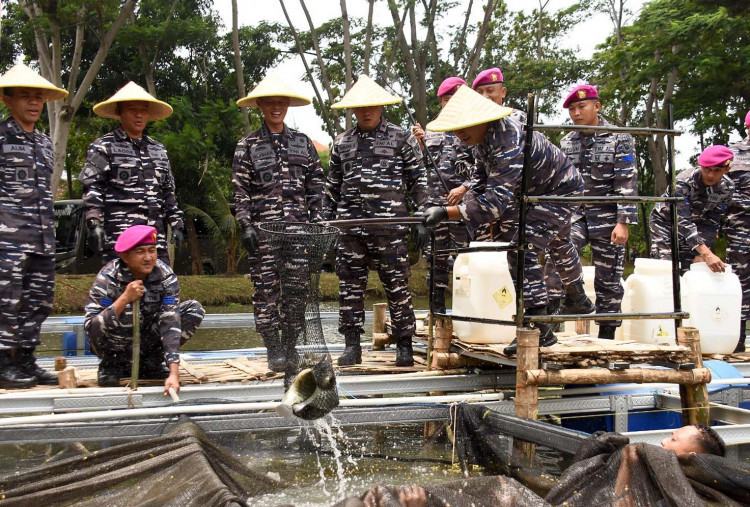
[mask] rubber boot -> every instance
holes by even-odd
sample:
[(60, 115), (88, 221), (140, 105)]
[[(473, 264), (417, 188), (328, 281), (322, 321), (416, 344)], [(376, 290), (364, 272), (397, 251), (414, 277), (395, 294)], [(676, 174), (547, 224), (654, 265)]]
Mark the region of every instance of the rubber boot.
[(360, 333), (355, 330), (353, 331), (347, 331), (345, 334), (345, 347), (344, 351), (337, 361), (338, 366), (346, 366), (358, 364), (362, 363), (361, 354)]
[(119, 355), (113, 352), (109, 352), (104, 354), (100, 361), (97, 376), (97, 382), (100, 387), (119, 387), (120, 378), (131, 375), (126, 371), (130, 369), (124, 358), (124, 354)]
[(746, 331), (747, 321), (743, 319), (740, 324), (740, 331), (739, 340), (737, 345), (734, 351), (736, 353), (741, 352), (745, 352), (746, 350), (745, 342), (746, 338)]
[(38, 380), (38, 384), (45, 385), (58, 385), (58, 376), (49, 372), (40, 367), (37, 363), (34, 355), (35, 347), (23, 347), (17, 352), (16, 359), (16, 365), (21, 371), (30, 376), (34, 377)]
[(445, 288), (435, 288), (433, 292), (433, 303), (434, 309), (436, 313), (446, 313)]
[(0, 352), (0, 388), (7, 389), (20, 389), (33, 387), (37, 385), (38, 379), (34, 376), (30, 375), (25, 372), (15, 364), (14, 350), (8, 349), (2, 349)]
[(598, 338), (603, 339), (614, 340), (617, 327), (609, 325), (600, 325), (599, 329)]
[[(548, 302), (547, 309), (547, 314), (552, 315), (556, 314), (562, 303), (562, 298), (550, 298)], [(553, 332), (560, 332), (562, 329), (562, 323), (551, 323), (550, 325)]]
[[(539, 329), (540, 333), (539, 340), (539, 344), (540, 348), (550, 346), (556, 343), (557, 339), (554, 335), (551, 323), (543, 322), (535, 322), (534, 326)], [(547, 307), (545, 305), (541, 307), (529, 308), (524, 312), (528, 315), (534, 315), (538, 316), (543, 315), (548, 315)], [(507, 356), (512, 356), (517, 354), (517, 340), (514, 338), (510, 345), (504, 348), (503, 353)]]
[(594, 313), (596, 310), (596, 306), (588, 297), (585, 293), (583, 281), (578, 282), (567, 286), (565, 296), (559, 309), (553, 312), (553, 315), (586, 314)]
[(396, 359), (395, 362), (396, 366), (414, 366), (412, 342), (412, 336), (398, 338)]
[(278, 372), (284, 372), (286, 369), (287, 363), (282, 344), (277, 331), (262, 334), (263, 341), (267, 351), (268, 366), (271, 371)]

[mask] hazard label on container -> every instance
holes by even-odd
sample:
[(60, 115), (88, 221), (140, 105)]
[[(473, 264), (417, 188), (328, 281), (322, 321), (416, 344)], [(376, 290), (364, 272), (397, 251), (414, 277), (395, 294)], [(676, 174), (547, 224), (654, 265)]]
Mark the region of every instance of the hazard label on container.
[(493, 297), (500, 309), (504, 308), (513, 301), (513, 297), (511, 291), (507, 287), (503, 287), (495, 293), (494, 292)]

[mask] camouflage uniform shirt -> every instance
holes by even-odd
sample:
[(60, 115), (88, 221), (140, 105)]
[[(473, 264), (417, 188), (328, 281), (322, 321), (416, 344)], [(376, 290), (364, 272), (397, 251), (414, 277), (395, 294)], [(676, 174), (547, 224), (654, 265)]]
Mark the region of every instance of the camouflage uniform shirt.
[(12, 117), (0, 123), (0, 168), (3, 173), (0, 189), (0, 251), (30, 253), (53, 256), (55, 251), (53, 200), (51, 192), (51, 180), (54, 168), (54, 158), (52, 142), (49, 137), (36, 129), (29, 133), (25, 132)]
[(463, 144), (452, 132), (439, 133), (426, 131), (424, 143), (437, 165), (443, 180), (448, 188), (448, 192), (443, 186), (439, 177), (431, 172), (428, 175), (430, 192), (429, 201), (430, 206), (448, 206), (446, 195), (450, 190), (461, 186), (471, 189), (475, 186), (471, 178), (474, 174), (473, 159), (469, 148)]
[[(593, 134), (586, 134), (577, 131), (568, 133), (560, 142), (561, 149), (579, 170), (584, 181), (584, 196), (630, 196), (637, 195), (637, 177), (634, 140), (630, 134), (597, 132)], [(622, 203), (606, 203), (602, 204), (587, 204), (579, 208), (578, 213), (574, 214), (573, 221), (585, 217), (589, 238), (609, 238), (613, 228), (617, 223), (636, 224), (638, 215), (636, 204)], [(599, 126), (611, 126), (603, 118), (599, 117)]]
[(272, 134), (264, 122), (262, 127), (239, 141), (236, 148), (233, 163), (233, 183), (236, 206), (236, 217), (242, 226), (268, 221), (289, 220), (299, 222), (315, 221), (321, 219), (324, 177), (316, 149), (308, 136), (285, 125), (281, 134)]
[(729, 236), (734, 236), (738, 242), (750, 247), (750, 136), (741, 142), (729, 146), (734, 155), (728, 175), (735, 185), (735, 191), (727, 213), (725, 230)]
[[(484, 223), (495, 221), (515, 205), (516, 195), (520, 193), (521, 178), (524, 162), (525, 135), (521, 124), (512, 118), (506, 117), (488, 124), (484, 142), (474, 147), (474, 153), (478, 173), (487, 175), (486, 190), (474, 199), (459, 204), (458, 208), (464, 220), (475, 228)], [(579, 193), (582, 186), (581, 176), (562, 151), (547, 140), (542, 134), (535, 132), (532, 141), (528, 195), (567, 195)], [(534, 205), (529, 208), (529, 219), (538, 214), (537, 219), (544, 219), (546, 205)], [(549, 215), (551, 227), (559, 221), (553, 213)]]
[[(324, 208), (326, 218), (347, 219), (409, 217), (409, 207), (415, 210), (424, 208), (427, 200), (427, 193), (423, 154), (416, 138), (404, 129), (381, 119), (379, 125), (371, 131), (361, 131), (357, 125), (337, 136), (331, 153)], [(367, 233), (383, 235), (402, 235), (408, 228), (404, 225), (383, 227), (367, 227)], [(347, 231), (353, 235), (362, 231), (358, 227)], [(407, 199), (403, 199), (406, 191)]]
[[(98, 327), (103, 330), (113, 350), (127, 350), (132, 341), (133, 331), (132, 303), (128, 305), (118, 318), (114, 310), (113, 304), (124, 292), (129, 283), (136, 279), (121, 259), (116, 259), (106, 264), (99, 272), (91, 289), (85, 308), (84, 328), (88, 331), (94, 319), (100, 319)], [(167, 363), (179, 363), (179, 354), (181, 334), (181, 323), (179, 309), (180, 287), (176, 276), (170, 266), (158, 259), (155, 267), (143, 281), (146, 291), (141, 300), (141, 329), (147, 329), (153, 320), (158, 318), (161, 339)]]
[[(709, 188), (702, 182), (701, 169), (697, 167), (683, 172), (677, 176), (675, 197), (684, 198), (677, 206), (679, 236), (692, 250), (705, 243), (708, 237), (711, 244), (718, 231), (719, 225), (726, 212), (734, 191), (734, 184), (728, 176), (724, 175), (719, 182)], [(669, 231), (669, 206), (665, 203), (657, 203), (650, 215), (652, 231), (661, 226), (666, 227)], [(664, 192), (665, 197), (669, 192)]]
[(166, 223), (173, 228), (183, 228), (182, 212), (178, 208), (175, 192), (175, 187), (167, 152), (164, 146), (144, 134), (142, 139), (132, 140), (122, 128), (118, 127), (112, 132), (94, 141), (89, 148), (85, 165), (79, 176), (84, 189), (83, 199), (86, 211), (86, 218), (101, 220), (107, 236), (106, 250), (111, 250), (119, 234), (129, 227), (135, 225), (147, 225), (155, 227), (158, 233), (158, 248), (166, 249)]

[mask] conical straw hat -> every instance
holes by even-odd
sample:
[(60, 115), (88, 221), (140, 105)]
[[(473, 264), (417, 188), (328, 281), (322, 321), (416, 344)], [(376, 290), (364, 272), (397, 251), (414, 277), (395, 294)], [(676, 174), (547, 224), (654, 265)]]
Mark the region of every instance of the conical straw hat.
[(96, 104), (93, 109), (94, 113), (102, 117), (119, 120), (120, 116), (117, 112), (117, 103), (121, 102), (136, 101), (148, 102), (149, 112), (149, 121), (153, 121), (163, 119), (168, 117), (172, 114), (173, 110), (171, 106), (165, 102), (156, 99), (140, 86), (131, 81), (121, 88), (120, 90), (107, 100)]
[(57, 87), (50, 82), (39, 75), (24, 64), (19, 63), (15, 65), (0, 77), (0, 88), (23, 87), (40, 89), (44, 90), (43, 101), (52, 101), (64, 98), (68, 95), (68, 91)]
[(368, 76), (363, 74), (359, 76), (358, 80), (344, 96), (341, 100), (330, 106), (334, 109), (338, 109), (362, 107), (396, 104), (402, 102), (402, 98), (389, 93)]
[(297, 93), (279, 74), (273, 73), (268, 75), (245, 97), (237, 101), (238, 106), (243, 107), (259, 107), (257, 103), (257, 99), (263, 97), (288, 97), (290, 100), (290, 107), (310, 105), (311, 99)]
[(426, 129), (437, 132), (451, 131), (486, 123), (508, 116), (512, 113), (513, 109), (499, 105), (481, 95), (467, 86), (460, 86), (451, 99), (441, 111), (436, 119), (426, 125)]

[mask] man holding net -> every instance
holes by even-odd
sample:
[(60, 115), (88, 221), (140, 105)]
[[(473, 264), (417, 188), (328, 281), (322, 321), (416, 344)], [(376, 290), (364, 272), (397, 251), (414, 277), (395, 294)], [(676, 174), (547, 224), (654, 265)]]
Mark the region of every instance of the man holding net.
[(180, 301), (180, 287), (176, 276), (169, 265), (157, 258), (158, 233), (154, 226), (134, 225), (122, 232), (113, 246), (119, 257), (105, 265), (97, 275), (85, 307), (84, 327), (88, 335), (92, 351), (101, 359), (98, 371), (98, 384), (103, 387), (117, 387), (121, 377), (130, 376), (133, 330), (133, 303), (140, 300), (141, 344), (140, 373), (141, 378), (165, 379), (165, 394), (171, 386), (179, 392), (179, 347), (190, 339), (202, 321), (205, 313), (202, 307), (196, 300)]
[(296, 339), (280, 337), (280, 262), (259, 227), (261, 222), (308, 222), (321, 220), (321, 214), (324, 177), (317, 152), (310, 138), (304, 134), (285, 125), (284, 121), (288, 107), (309, 105), (311, 101), (300, 95), (279, 76), (272, 74), (262, 80), (248, 96), (238, 101), (238, 106), (261, 108), (264, 120), (261, 128), (238, 141), (233, 162), (233, 183), (236, 206), (236, 217), (243, 229), (242, 242), (248, 252), (251, 265), (251, 278), (254, 285), (253, 304), (257, 332), (261, 333), (268, 355), (269, 369), (278, 372), (284, 372), (293, 352)]

